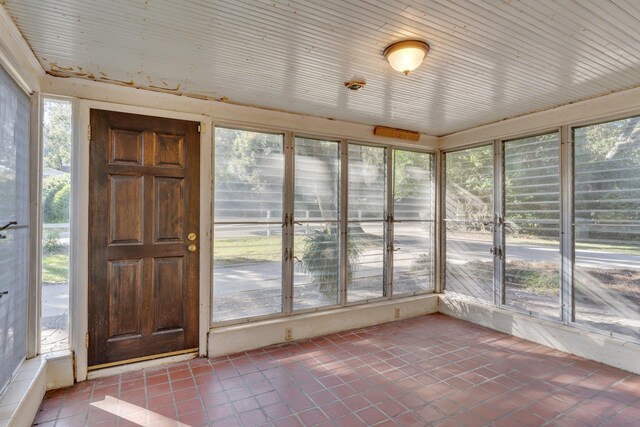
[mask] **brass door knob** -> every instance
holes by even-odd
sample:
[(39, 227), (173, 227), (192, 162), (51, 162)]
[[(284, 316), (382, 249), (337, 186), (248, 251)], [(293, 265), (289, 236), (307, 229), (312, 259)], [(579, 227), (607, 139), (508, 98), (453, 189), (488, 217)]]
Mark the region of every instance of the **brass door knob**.
[(187, 248), (188, 251), (193, 253), (193, 252), (197, 251), (195, 250), (197, 249), (195, 244), (190, 244)]
[(192, 232), (190, 233), (189, 233), (187, 237), (189, 241), (193, 241), (196, 240), (197, 236), (196, 233)]

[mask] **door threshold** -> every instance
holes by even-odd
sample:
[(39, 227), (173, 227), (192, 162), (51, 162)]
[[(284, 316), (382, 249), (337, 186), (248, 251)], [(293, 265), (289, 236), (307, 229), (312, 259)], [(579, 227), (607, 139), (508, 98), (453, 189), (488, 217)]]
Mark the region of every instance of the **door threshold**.
[(88, 367), (88, 371), (87, 378), (88, 380), (135, 371), (151, 367), (156, 367), (177, 362), (194, 359), (198, 357), (198, 347), (190, 349), (144, 357), (109, 363)]

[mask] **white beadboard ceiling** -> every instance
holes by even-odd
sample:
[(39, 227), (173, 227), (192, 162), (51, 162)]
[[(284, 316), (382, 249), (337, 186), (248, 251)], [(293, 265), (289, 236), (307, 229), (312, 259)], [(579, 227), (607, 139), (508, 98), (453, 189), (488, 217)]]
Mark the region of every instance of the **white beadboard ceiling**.
[[(206, 0), (55, 0), (2, 0), (4, 5), (46, 71), (56, 76), (74, 76), (127, 85), (366, 124), (377, 124), (420, 131), (432, 135), (444, 135), (484, 124), (633, 87), (640, 86), (640, 0), (312, 0), (308, 1)], [(409, 76), (393, 71), (381, 54), (386, 46), (395, 41), (414, 38), (426, 40), (432, 48), (423, 65)], [(353, 79), (366, 81), (367, 85), (358, 92), (348, 91), (343, 82)]]

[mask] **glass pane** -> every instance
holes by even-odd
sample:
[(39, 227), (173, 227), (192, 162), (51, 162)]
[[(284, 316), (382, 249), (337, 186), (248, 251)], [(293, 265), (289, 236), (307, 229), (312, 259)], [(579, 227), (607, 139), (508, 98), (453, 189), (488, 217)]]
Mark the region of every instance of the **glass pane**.
[(43, 153), (42, 194), (43, 198), (42, 283), (41, 352), (44, 353), (68, 348), (69, 279), (69, 239), (70, 235), (69, 216), (71, 186), (70, 171), (71, 167), (72, 113), (72, 106), (69, 101), (49, 99), (44, 99), (43, 131)]
[(511, 141), (504, 144), (505, 167), (505, 229), (506, 233), (505, 266), (506, 303), (511, 306), (552, 317), (560, 317), (560, 266), (559, 237), (560, 209), (559, 138), (557, 133)]
[(489, 251), (493, 246), (493, 231), (491, 223), (493, 219), (493, 146), (485, 146), (446, 154), (445, 224), (446, 264), (446, 291), (451, 291), (493, 302), (493, 256)]
[(28, 309), (29, 233), (29, 119), (29, 97), (20, 89), (6, 72), (0, 66), (0, 226), (4, 226), (11, 222), (17, 223), (0, 232), (4, 238), (0, 238), (0, 319), (0, 391), (2, 391), (16, 368), (26, 356), (27, 317)]
[(384, 222), (350, 222), (347, 241), (348, 262), (347, 279), (347, 298), (348, 302), (382, 297), (384, 281)]
[(294, 217), (296, 221), (313, 220), (338, 220), (340, 173), (340, 156), (339, 143), (331, 141), (324, 141), (301, 138), (296, 138), (295, 147), (295, 212)]
[(422, 222), (413, 222), (394, 223), (394, 242), (393, 269), (393, 296), (406, 293), (432, 291), (434, 289), (433, 276), (434, 272), (433, 245), (434, 222), (430, 221)]
[(385, 148), (373, 147), (349, 144), (348, 177), (348, 207), (350, 220), (380, 220), (384, 219), (386, 205), (385, 200)]
[(280, 225), (243, 225), (226, 224), (214, 226), (214, 237), (213, 260), (214, 264), (213, 305), (213, 321), (221, 321), (281, 312), (282, 302), (282, 230)]
[(215, 128), (215, 185), (214, 222), (237, 222), (282, 222), (282, 210), (284, 171), (283, 136), (278, 134), (271, 134), (232, 129)]
[(296, 226), (294, 240), (294, 254), (297, 258), (294, 265), (294, 311), (303, 309), (337, 304), (339, 292), (339, 223), (311, 223), (307, 222)]
[(612, 332), (640, 339), (640, 253), (640, 117), (575, 129), (575, 257), (574, 280), (576, 321)]
[(434, 220), (434, 202), (433, 191), (432, 154), (395, 150), (394, 155), (394, 219), (399, 220)]

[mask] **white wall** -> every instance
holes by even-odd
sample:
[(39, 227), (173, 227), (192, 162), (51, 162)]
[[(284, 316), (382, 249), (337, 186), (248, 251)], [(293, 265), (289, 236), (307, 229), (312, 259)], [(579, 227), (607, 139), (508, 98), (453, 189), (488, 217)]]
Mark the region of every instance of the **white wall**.
[(422, 134), (420, 140), (415, 143), (397, 139), (377, 137), (372, 134), (374, 126), (358, 124), (329, 119), (236, 105), (222, 102), (204, 100), (127, 87), (75, 78), (61, 78), (46, 75), (42, 80), (42, 92), (52, 94), (125, 105), (144, 107), (186, 113), (202, 114), (210, 117), (215, 125), (232, 125), (242, 127), (279, 130), (287, 130), (306, 135), (313, 135), (407, 146), (417, 146), (434, 149), (437, 144), (437, 137)]
[(346, 307), (330, 310), (295, 315), (257, 322), (214, 328), (209, 333), (209, 357), (241, 352), (284, 342), (286, 329), (290, 329), (293, 339), (297, 340), (326, 335), (337, 332), (380, 324), (392, 321), (434, 313), (438, 311), (438, 295), (431, 294), (421, 296)]
[(473, 300), (448, 294), (440, 295), (439, 312), (533, 342), (565, 352), (599, 362), (635, 373), (640, 375), (640, 344), (611, 337), (582, 329), (524, 315), (519, 313), (472, 301)]

